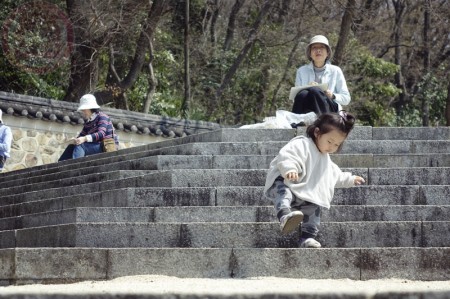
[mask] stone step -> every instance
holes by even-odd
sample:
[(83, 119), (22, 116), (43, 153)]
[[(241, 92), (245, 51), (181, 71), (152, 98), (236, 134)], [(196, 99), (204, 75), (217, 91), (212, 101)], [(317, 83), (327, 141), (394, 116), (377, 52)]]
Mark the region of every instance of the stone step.
[[(282, 141), (286, 142), (296, 136), (296, 131), (293, 129), (270, 129), (259, 131), (259, 133), (254, 130), (248, 130), (222, 129), (215, 131), (202, 133), (184, 137), (152, 143), (147, 145), (124, 149), (111, 153), (103, 153), (75, 160), (69, 160), (57, 163), (52, 163), (5, 173), (0, 173), (0, 180), (3, 182), (19, 179), (26, 177), (37, 176), (55, 173), (68, 169), (89, 168), (93, 168), (93, 166), (99, 166), (127, 160), (131, 160), (160, 154), (164, 154), (164, 149), (194, 142), (196, 143), (209, 142), (221, 142), (225, 137), (230, 141), (235, 140), (242, 140), (242, 136), (247, 136), (246, 141), (249, 138), (260, 141)], [(370, 129), (366, 126), (365, 131)], [(256, 135), (259, 138), (255, 139)]]
[[(347, 140), (344, 144), (340, 152), (343, 154), (427, 154), (431, 153), (444, 154), (449, 154), (450, 140), (392, 140)], [(244, 153), (248, 155), (277, 155), (279, 151), (287, 142), (267, 141), (265, 142), (224, 142), (192, 143), (163, 149), (160, 154), (171, 155), (241, 155)]]
[[(0, 281), (19, 284), (34, 283), (65, 283), (86, 280), (102, 280), (135, 275), (163, 275), (179, 277), (230, 278), (259, 277), (277, 277), (315, 279), (347, 279), (358, 280), (387, 279), (391, 278), (423, 281), (442, 280), (450, 280), (450, 262), (448, 258), (450, 254), (450, 248), (432, 248), (402, 247), (394, 248), (288, 249), (266, 248), (225, 248), (221, 249), (211, 248), (138, 248), (134, 249), (94, 248), (17, 248), (0, 250), (0, 259), (4, 266), (0, 268)], [(328, 292), (326, 298), (334, 298)], [(101, 298), (99, 293), (94, 298)], [(190, 295), (185, 298), (196, 298)]]
[[(132, 160), (112, 163), (95, 167), (90, 167), (75, 169), (70, 169), (49, 174), (27, 177), (2, 182), (2, 188), (8, 188), (19, 185), (24, 185), (70, 178), (93, 174), (122, 170), (160, 170), (183, 169), (267, 169), (275, 155), (263, 155), (259, 156), (251, 155), (226, 155), (222, 156), (212, 155), (157, 155), (159, 156), (148, 157)], [(409, 167), (441, 167), (446, 165), (450, 165), (450, 154), (379, 155), (367, 154), (339, 154), (331, 156), (332, 160), (341, 167), (366, 168), (386, 168)]]
[[(298, 232), (285, 236), (281, 236), (279, 224), (274, 222), (256, 223), (226, 223), (222, 222), (206, 223), (159, 223), (137, 222), (124, 222), (120, 223), (83, 223), (59, 225), (4, 231), (0, 232), (0, 248), (23, 247), (83, 247), (106, 248), (145, 247), (155, 248), (174, 247), (201, 248), (293, 248), (298, 246)], [(450, 221), (394, 221), (390, 222), (323, 222), (317, 239), (325, 248), (345, 248), (360, 247), (364, 248), (379, 247), (450, 247)]]
[(450, 127), (380, 127), (372, 129), (372, 139), (377, 140), (396, 140), (400, 139), (407, 140), (450, 140)]
[[(264, 185), (267, 170), (231, 170), (209, 169), (197, 169), (193, 170), (179, 169), (181, 170), (153, 171), (114, 171), (106, 173), (96, 174), (45, 182), (0, 189), (0, 198), (6, 196), (26, 192), (56, 188), (77, 186), (83, 189), (85, 193), (96, 191), (127, 187), (147, 187), (151, 186), (160, 187), (198, 187), (221, 186), (259, 186)], [(367, 177), (367, 169), (349, 169), (360, 175)]]
[[(450, 140), (450, 127), (381, 127), (355, 126), (348, 138), (350, 140)], [(269, 129), (237, 129), (225, 128), (219, 131), (221, 132), (220, 140), (226, 142), (238, 142), (244, 140), (253, 141), (282, 141), (291, 140), (289, 130), (283, 130), (277, 129), (273, 130)], [(297, 135), (305, 135), (306, 127), (299, 127), (295, 133)]]
[[(158, 155), (158, 156), (143, 158), (129, 163), (133, 165), (131, 169), (148, 170), (192, 169), (268, 169), (271, 161), (275, 158), (275, 155)], [(450, 153), (446, 154), (405, 154), (393, 155), (353, 154), (337, 154), (331, 155), (331, 159), (340, 167), (351, 168), (388, 168), (411, 167), (444, 167), (450, 165)]]
[[(263, 187), (245, 186), (233, 186), (232, 188), (226, 187), (177, 187), (117, 188), (119, 189), (84, 193), (78, 187), (46, 190), (15, 195), (10, 197), (11, 203), (0, 207), (0, 218), (14, 217), (23, 215), (62, 210), (80, 207), (148, 207), (193, 206), (251, 206), (272, 205), (270, 201), (263, 196)], [(337, 205), (447, 205), (450, 197), (450, 186), (370, 186), (366, 185), (345, 189), (336, 189), (332, 204)]]
[[(264, 186), (267, 170), (261, 169), (252, 170), (232, 169), (178, 169), (180, 170), (154, 171), (115, 171), (108, 173), (95, 174), (65, 179), (0, 189), (0, 198), (15, 194), (33, 191), (65, 187), (63, 188), (83, 187), (84, 193), (129, 187), (204, 187), (227, 186)], [(450, 185), (450, 167), (441, 167), (437, 168), (342, 168), (343, 171), (348, 171), (365, 178), (368, 185)], [(6, 199), (5, 204), (12, 203)]]
[(2, 183), (2, 187), (0, 190), (0, 197), (5, 195), (16, 194), (23, 192), (26, 192), (71, 186), (100, 183), (107, 181), (123, 180), (129, 178), (145, 176), (156, 172), (154, 171), (115, 171), (89, 174), (87, 175), (75, 176), (67, 178), (62, 177), (58, 178), (51, 178), (54, 180), (33, 183), (22, 185), (11, 182)]
[[(179, 207), (125, 207), (117, 208), (108, 207), (104, 208), (92, 207), (76, 208), (44, 213), (32, 214), (16, 217), (0, 218), (0, 231), (54, 225), (89, 222), (93, 223), (104, 222), (112, 223), (121, 222), (183, 223), (204, 222), (278, 222), (274, 208), (270, 206), (256, 206), (238, 207), (218, 206), (190, 207)], [(339, 205), (332, 206), (330, 210), (322, 209), (322, 222), (373, 221), (447, 221), (450, 217), (450, 205), (442, 206), (358, 206)]]
[[(224, 129), (215, 133), (205, 133), (193, 136), (149, 144), (144, 146), (121, 150), (117, 152), (95, 155), (74, 161), (66, 161), (58, 163), (49, 164), (13, 172), (0, 174), (0, 178), (4, 182), (15, 179), (58, 172), (66, 168), (73, 169), (83, 168), (96, 166), (161, 154), (218, 154), (217, 148), (218, 144), (222, 144), (220, 153), (230, 155), (250, 154), (275, 155), (284, 144), (294, 136), (291, 130), (269, 130), (272, 134), (262, 132), (259, 136), (257, 130)], [(414, 130), (407, 134), (404, 140), (399, 139), (365, 140), (372, 135), (366, 132), (368, 128), (362, 127), (362, 134), (355, 133), (356, 139), (350, 136), (341, 153), (354, 154), (362, 153), (383, 154), (416, 153), (448, 153), (448, 146), (449, 140), (446, 128), (414, 128), (421, 133), (417, 137)], [(418, 140), (424, 132), (429, 132), (430, 140)], [(197, 148), (208, 142), (215, 143), (202, 150)], [(392, 132), (393, 136), (402, 134), (395, 133), (399, 127), (392, 131), (388, 128), (382, 132)], [(242, 145), (242, 140), (249, 141), (247, 148)], [(433, 139), (442, 136), (440, 141)], [(240, 147), (244, 152), (236, 151)], [(380, 128), (369, 129), (370, 131)], [(382, 138), (381, 135), (375, 138)], [(184, 146), (189, 145), (190, 149)], [(300, 129), (299, 134), (303, 134)], [(233, 146), (234, 142), (238, 145)]]
[[(206, 132), (192, 135), (180, 138), (176, 138), (152, 143), (146, 145), (123, 149), (115, 152), (98, 154), (74, 160), (68, 160), (57, 163), (46, 164), (34, 167), (17, 170), (12, 172), (0, 173), (0, 180), (3, 182), (10, 180), (19, 179), (23, 177), (28, 177), (53, 173), (70, 169), (84, 168), (97, 166), (107, 164), (111, 162), (117, 162), (149, 156), (157, 155), (161, 149), (193, 142), (221, 142), (221, 130)], [(282, 135), (284, 134), (279, 132), (275, 135)], [(274, 136), (267, 136), (268, 138), (272, 138)]]
[[(299, 128), (297, 131), (293, 130), (272, 129), (256, 130), (230, 129), (223, 129), (212, 132), (207, 132), (186, 137), (167, 140), (146, 145), (122, 150), (112, 153), (106, 153), (72, 161), (72, 160), (56, 163), (48, 164), (7, 173), (0, 173), (0, 178), (3, 182), (11, 179), (15, 179), (27, 176), (37, 175), (57, 172), (68, 165), (72, 166), (69, 168), (96, 166), (106, 164), (112, 161), (122, 161), (128, 157), (132, 159), (138, 158), (143, 156), (147, 153), (153, 151), (157, 154), (158, 150), (168, 147), (178, 146), (194, 142), (241, 142), (242, 140), (251, 141), (283, 141), (285, 143), (297, 135), (304, 135), (305, 128)], [(449, 127), (422, 128), (382, 128), (360, 127), (358, 126), (350, 133), (348, 142), (355, 140), (392, 140), (396, 141), (401, 140), (449, 140)], [(136, 153), (137, 157), (133, 157)]]

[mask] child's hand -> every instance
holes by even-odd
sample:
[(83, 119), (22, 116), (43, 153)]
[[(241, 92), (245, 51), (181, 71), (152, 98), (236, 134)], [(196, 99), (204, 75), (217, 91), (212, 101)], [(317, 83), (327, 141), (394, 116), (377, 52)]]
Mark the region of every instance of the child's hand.
[(365, 183), (365, 181), (362, 177), (358, 176), (355, 176), (354, 183), (354, 185), (360, 185), (364, 183)]
[(288, 180), (293, 181), (297, 181), (298, 179), (298, 173), (296, 172), (289, 172), (287, 173), (285, 178)]

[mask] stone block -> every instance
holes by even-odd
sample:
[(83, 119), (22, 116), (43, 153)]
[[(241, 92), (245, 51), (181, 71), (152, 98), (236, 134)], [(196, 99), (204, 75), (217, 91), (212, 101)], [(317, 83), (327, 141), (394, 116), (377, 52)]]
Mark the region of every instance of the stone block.
[(114, 278), (122, 276), (135, 275), (164, 275), (180, 277), (206, 277), (223, 278), (230, 277), (230, 259), (231, 249), (214, 249), (210, 248), (206, 249), (200, 248), (147, 248), (143, 249), (109, 249), (108, 278)]
[(450, 167), (445, 168), (441, 167), (439, 168), (375, 168), (369, 169), (370, 181), (370, 185), (448, 185), (450, 182)]
[(11, 129), (13, 136), (13, 141), (17, 142), (17, 141), (21, 140), (24, 136), (24, 131), (20, 129)]
[(412, 141), (406, 140), (356, 140), (347, 140), (343, 145), (340, 153), (345, 154), (409, 154), (412, 150)]
[(142, 223), (82, 223), (76, 225), (76, 235), (75, 237), (76, 247), (120, 248), (129, 247), (147, 247), (151, 248), (168, 247), (185, 247), (179, 242), (182, 242), (180, 235), (180, 224), (164, 224)]
[(263, 195), (263, 186), (233, 186), (233, 188), (221, 187), (217, 187), (216, 198), (216, 205), (221, 206), (239, 206), (268, 205), (272, 205), (272, 202)]
[(15, 264), (15, 250), (13, 249), (0, 249), (0, 286), (9, 284), (10, 278), (11, 280), (14, 276)]
[(450, 128), (448, 127), (389, 127), (376, 127), (372, 129), (373, 139), (376, 140), (450, 140)]
[(27, 154), (25, 157), (25, 163), (26, 167), (33, 167), (37, 165), (38, 163), (38, 159), (35, 154)]
[(448, 205), (449, 203), (448, 199), (450, 198), (450, 185), (444, 185), (442, 186), (421, 186), (420, 189), (420, 197), (419, 204), (444, 205)]
[(322, 223), (320, 231), (317, 240), (325, 247), (331, 248), (332, 247), (344, 248), (359, 247), (365, 248), (374, 247), (417, 247), (421, 246), (422, 236), (421, 222), (377, 222), (332, 222)]
[(279, 223), (189, 223), (182, 226), (182, 237), (187, 247), (202, 248), (274, 248), (297, 247), (298, 238), (298, 234), (292, 234), (288, 236), (282, 236), (279, 231)]
[(447, 213), (447, 217), (446, 221), (437, 221), (423, 222), (422, 226), (423, 234), (423, 242), (422, 246), (427, 247), (450, 247), (450, 224), (449, 219)]
[(15, 251), (16, 258), (15, 263), (15, 274), (14, 279), (20, 282), (41, 282), (48, 283), (52, 282), (63, 283), (85, 280), (101, 280), (107, 278), (107, 266), (108, 254), (107, 250), (101, 249), (87, 249), (65, 248), (32, 248), (34, 249), (17, 248)]
[(410, 154), (408, 155), (374, 155), (374, 163), (373, 167), (381, 168), (402, 167), (440, 167), (450, 165), (450, 154)]
[(241, 142), (243, 141), (248, 142), (252, 142), (275, 141), (288, 141), (296, 136), (296, 129), (222, 129), (222, 142)]
[(376, 248), (364, 249), (361, 249), (361, 260), (355, 265), (361, 269), (361, 280), (398, 278), (400, 279), (421, 280), (427, 281), (438, 280), (450, 280), (450, 259), (447, 258), (450, 256), (450, 248)]
[(233, 249), (230, 265), (232, 272), (232, 276), (236, 278), (246, 277), (267, 276), (312, 279), (322, 279), (326, 278), (337, 279), (354, 279), (356, 280), (360, 278), (360, 271), (358, 264), (360, 257), (360, 249), (271, 249), (267, 248), (251, 249), (240, 248), (238, 249)]
[(232, 155), (228, 155), (222, 156), (217, 155), (212, 157), (212, 168), (217, 169), (268, 169), (271, 161), (276, 157), (273, 155), (258, 155), (260, 156), (250, 155), (242, 156), (240, 155), (236, 156)]
[(37, 141), (33, 138), (27, 137), (22, 140), (22, 149), (26, 152), (33, 152), (33, 153), (38, 149), (38, 145)]
[(0, 231), (0, 248), (12, 248), (16, 247), (16, 241), (15, 230), (6, 230), (4, 231)]
[(76, 225), (72, 224), (67, 225), (51, 226), (23, 229), (17, 230), (16, 235), (16, 247), (75, 247), (77, 244), (77, 229)]
[(365, 168), (374, 167), (374, 155), (370, 154), (333, 154), (330, 159), (340, 167), (352, 167)]

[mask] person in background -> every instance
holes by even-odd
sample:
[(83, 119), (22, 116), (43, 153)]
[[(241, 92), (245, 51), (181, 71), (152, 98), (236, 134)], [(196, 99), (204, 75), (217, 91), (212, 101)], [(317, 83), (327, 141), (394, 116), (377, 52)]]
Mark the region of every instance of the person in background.
[(86, 120), (82, 130), (76, 138), (71, 139), (69, 144), (61, 156), (58, 161), (62, 161), (70, 159), (74, 159), (95, 154), (101, 153), (104, 151), (102, 141), (106, 139), (114, 139), (116, 144), (116, 148), (119, 146), (115, 135), (113, 126), (108, 115), (100, 111), (100, 107), (97, 103), (95, 96), (91, 94), (86, 94), (81, 97), (78, 109)]
[(3, 123), (2, 115), (2, 111), (0, 108), (0, 173), (3, 169), (3, 167), (6, 161), (10, 156), (10, 152), (13, 138), (11, 129)]
[[(300, 91), (295, 95), (292, 112), (298, 114), (305, 114), (311, 112), (315, 112), (318, 116), (323, 113), (332, 112), (337, 112), (342, 110), (342, 106), (349, 104), (351, 99), (349, 91), (347, 87), (346, 81), (342, 71), (339, 67), (331, 64), (330, 60), (332, 56), (332, 51), (327, 38), (322, 35), (317, 35), (312, 37), (306, 49), (306, 55), (310, 63), (302, 66), (297, 70), (296, 75), (295, 86), (305, 86), (314, 85)], [(320, 84), (327, 84), (326, 90), (313, 86)]]
[(342, 111), (338, 113), (329, 113), (321, 114), (313, 124), (307, 127), (306, 136), (299, 136), (294, 138), (280, 150), (278, 155), (271, 161), (267, 176), (263, 194), (274, 203), (275, 211), (280, 222), (281, 234), (288, 234), (298, 229), (301, 222), (301, 237), (299, 243), (300, 247), (313, 248), (318, 248), (322, 246), (315, 238), (319, 231), (321, 208), (330, 208), (330, 204), (334, 194), (334, 188), (339, 187), (346, 188), (361, 184), (365, 182), (363, 178), (341, 170), (330, 158), (329, 154), (337, 152), (341, 147), (354, 125), (355, 119), (351, 114)]

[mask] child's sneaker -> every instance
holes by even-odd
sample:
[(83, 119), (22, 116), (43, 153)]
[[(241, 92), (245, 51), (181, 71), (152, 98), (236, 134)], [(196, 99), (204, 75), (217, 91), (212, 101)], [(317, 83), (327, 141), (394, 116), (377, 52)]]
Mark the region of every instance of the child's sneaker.
[(299, 225), (303, 220), (304, 214), (300, 211), (294, 211), (290, 213), (281, 217), (280, 222), (281, 232), (284, 236), (296, 230), (299, 226)]
[(300, 247), (303, 248), (321, 248), (321, 244), (319, 242), (312, 238), (305, 238), (307, 239), (302, 238), (301, 240), (300, 238)]

